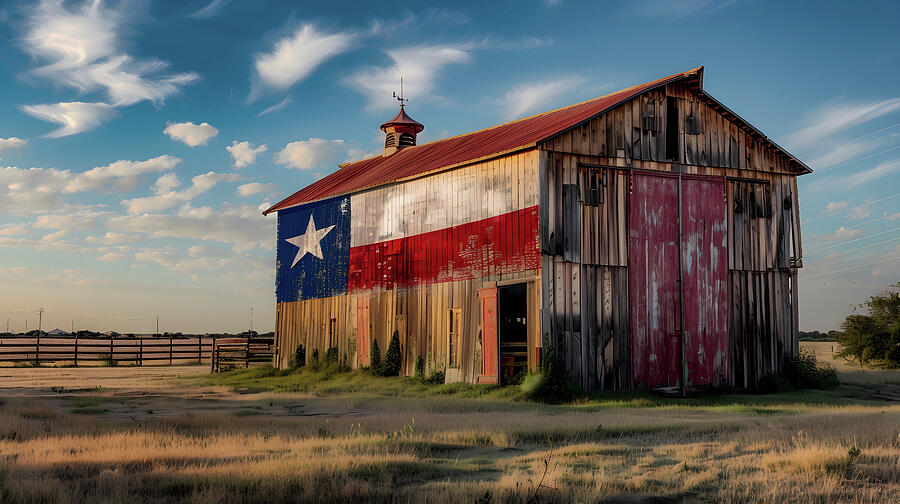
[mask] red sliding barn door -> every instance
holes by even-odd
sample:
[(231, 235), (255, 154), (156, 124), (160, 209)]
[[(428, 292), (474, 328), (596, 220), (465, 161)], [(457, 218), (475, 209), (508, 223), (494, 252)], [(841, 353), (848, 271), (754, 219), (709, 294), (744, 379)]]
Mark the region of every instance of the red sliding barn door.
[(478, 290), (478, 296), (481, 301), (482, 317), (482, 352), (483, 360), (482, 372), (478, 379), (478, 383), (498, 384), (499, 350), (497, 315), (497, 287)]
[[(679, 268), (684, 284), (684, 327), (689, 385), (715, 384), (725, 380), (727, 372), (727, 329), (728, 313), (726, 227), (724, 179), (682, 176), (682, 230), (680, 236), (678, 222), (679, 185), (677, 175), (635, 172), (629, 203), (629, 279), (632, 378), (635, 385), (650, 387), (676, 386), (681, 384), (681, 319)], [(679, 265), (679, 244), (682, 260)]]

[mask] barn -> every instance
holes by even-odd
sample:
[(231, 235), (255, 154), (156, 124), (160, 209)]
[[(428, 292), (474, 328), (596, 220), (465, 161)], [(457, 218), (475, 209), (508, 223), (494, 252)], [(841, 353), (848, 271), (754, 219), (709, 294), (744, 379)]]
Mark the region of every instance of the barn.
[(797, 271), (803, 264), (796, 178), (811, 169), (705, 91), (701, 67), (559, 109), (477, 131), (419, 145), (415, 140), (424, 127), (404, 111), (383, 125), (384, 154), (339, 166), (339, 170), (292, 194), (263, 213), (277, 212), (276, 315), (276, 366), (287, 367), (298, 344), (321, 355), (335, 347), (341, 359), (355, 368), (369, 365), (374, 340), (384, 352), (393, 333), (399, 333), (405, 376), (423, 364), (427, 374), (442, 370), (447, 382), (494, 383), (539, 367), (544, 359), (554, 359), (575, 383), (588, 390), (605, 389), (729, 386), (753, 389), (798, 352)]

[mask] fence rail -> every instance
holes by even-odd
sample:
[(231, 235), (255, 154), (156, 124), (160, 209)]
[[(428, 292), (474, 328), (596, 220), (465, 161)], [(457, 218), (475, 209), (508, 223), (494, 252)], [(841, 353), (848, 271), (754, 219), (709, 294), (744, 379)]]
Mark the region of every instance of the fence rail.
[(273, 347), (272, 338), (160, 337), (138, 338), (67, 337), (5, 336), (0, 339), (0, 362), (69, 362), (75, 365), (90, 363), (95, 365), (99, 363), (145, 365), (201, 364), (208, 361), (213, 371), (233, 367), (249, 367), (251, 363), (271, 362)]

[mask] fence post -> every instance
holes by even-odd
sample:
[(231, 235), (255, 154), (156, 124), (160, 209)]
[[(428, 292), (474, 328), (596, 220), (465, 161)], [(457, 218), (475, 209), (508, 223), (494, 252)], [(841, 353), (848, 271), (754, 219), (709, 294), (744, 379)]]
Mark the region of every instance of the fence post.
[(114, 361), (114, 356), (113, 339), (112, 335), (110, 335), (109, 340), (109, 361), (111, 366)]
[(213, 335), (210, 350), (210, 367), (211, 373), (215, 372), (215, 355), (214, 355), (216, 343), (216, 337), (214, 336)]
[(74, 341), (74, 366), (78, 368), (78, 338), (77, 333), (76, 333)]
[(169, 341), (169, 365), (171, 366), (173, 362), (173, 337), (170, 336)]
[(198, 336), (198, 365), (202, 364), (202, 336)]
[(139, 361), (138, 365), (141, 366), (143, 365), (143, 337), (139, 337)]
[(41, 332), (39, 329), (38, 333), (35, 346), (35, 362), (39, 364), (40, 362), (40, 336)]
[(245, 363), (245, 368), (249, 368), (250, 348), (250, 336), (248, 335), (246, 346)]

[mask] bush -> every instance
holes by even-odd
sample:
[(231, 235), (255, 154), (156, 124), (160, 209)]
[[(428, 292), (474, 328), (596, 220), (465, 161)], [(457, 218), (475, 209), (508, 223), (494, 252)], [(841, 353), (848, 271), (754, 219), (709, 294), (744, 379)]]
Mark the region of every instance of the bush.
[(393, 334), (381, 368), (381, 374), (384, 376), (399, 376), (402, 365), (402, 357), (399, 339), (399, 332), (395, 330)]
[(839, 383), (835, 369), (831, 366), (826, 364), (820, 364), (813, 353), (801, 349), (799, 356), (788, 360), (785, 366), (784, 373), (784, 377), (793, 387), (798, 388), (829, 389), (836, 387)]
[(295, 353), (290, 365), (291, 369), (298, 369), (304, 367), (306, 364), (306, 355), (305, 348), (303, 344), (299, 344), (296, 349)]
[(332, 364), (339, 364), (339, 351), (337, 347), (332, 347), (327, 350), (325, 356), (324, 362), (329, 365)]
[(319, 360), (319, 353), (318, 349), (313, 349), (312, 354), (312, 363), (314, 364), (318, 364)]
[(381, 366), (381, 356), (379, 344), (377, 339), (373, 339), (372, 344), (371, 356), (370, 361), (370, 368), (372, 372), (376, 374), (380, 374)]
[(415, 370), (415, 377), (419, 379), (423, 379), (425, 371), (425, 363), (424, 359), (420, 356), (416, 361)]
[(445, 372), (442, 370), (436, 371), (430, 376), (426, 379), (427, 383), (436, 385), (445, 384)]
[[(845, 358), (855, 358), (860, 365), (872, 364), (890, 368), (900, 368), (900, 293), (886, 291), (869, 298), (864, 306), (868, 314), (850, 314), (842, 324), (843, 332), (837, 337), (843, 348), (838, 355)], [(892, 287), (900, 289), (900, 282)]]
[(556, 363), (554, 352), (551, 350), (544, 353), (540, 372), (526, 375), (522, 381), (520, 387), (528, 399), (539, 402), (548, 403), (561, 403), (570, 401), (576, 396), (577, 391), (569, 382), (561, 366)]

